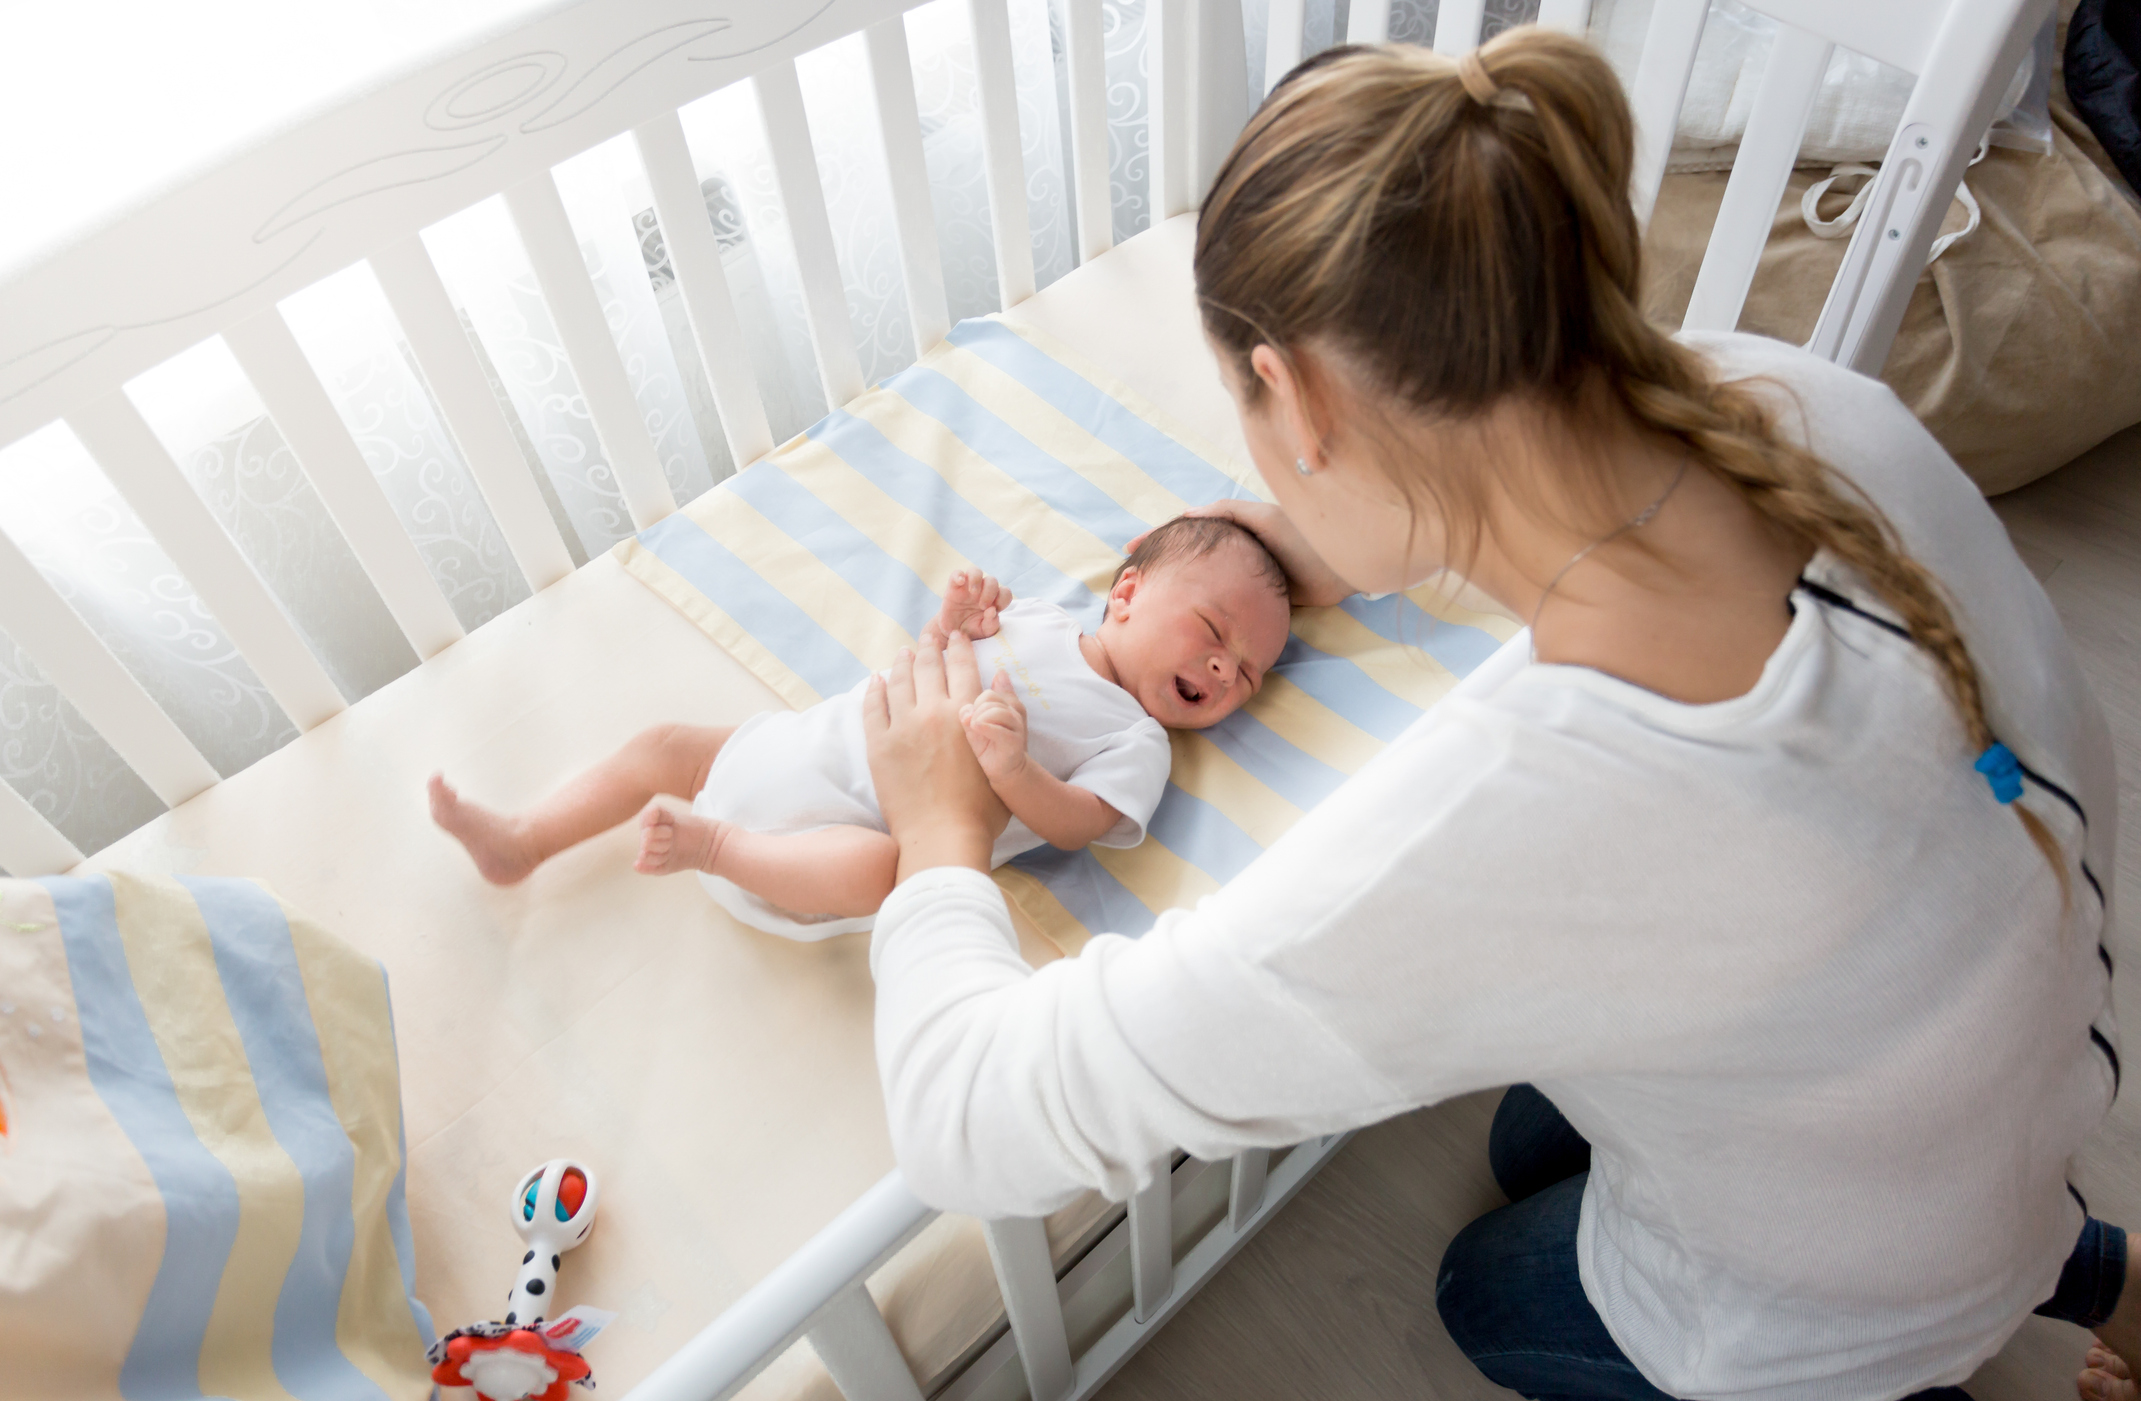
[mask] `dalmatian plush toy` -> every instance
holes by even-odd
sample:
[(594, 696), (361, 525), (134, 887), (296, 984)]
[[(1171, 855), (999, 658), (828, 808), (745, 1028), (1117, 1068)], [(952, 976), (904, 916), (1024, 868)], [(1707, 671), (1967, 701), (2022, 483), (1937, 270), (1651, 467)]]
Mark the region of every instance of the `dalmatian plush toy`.
[(579, 1351), (613, 1316), (583, 1305), (547, 1324), (563, 1254), (583, 1243), (593, 1227), (599, 1194), (596, 1178), (583, 1164), (558, 1158), (526, 1174), (511, 1195), (513, 1224), (527, 1246), (502, 1321), (476, 1323), (447, 1334), (428, 1351), (435, 1383), (445, 1386), (471, 1386), (488, 1401), (563, 1401), (570, 1383), (593, 1388), (593, 1375)]

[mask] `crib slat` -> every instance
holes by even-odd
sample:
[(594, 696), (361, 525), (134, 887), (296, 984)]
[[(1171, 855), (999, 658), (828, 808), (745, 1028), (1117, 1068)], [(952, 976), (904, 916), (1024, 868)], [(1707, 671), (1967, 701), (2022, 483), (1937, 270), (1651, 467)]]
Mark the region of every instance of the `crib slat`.
[(1207, 0), (1201, 6), (1191, 60), (1195, 69), (1193, 146), (1194, 152), (1190, 194), (1191, 207), (1200, 206), (1248, 119), (1250, 111), (1243, 18), (1239, 5), (1225, 0)]
[[(546, 171), (505, 191), (505, 200), (589, 411), (589, 415), (636, 528), (645, 529), (677, 508), (588, 271), (552, 173)], [(627, 269), (621, 275), (637, 275), (637, 269)]]
[(1543, 26), (1556, 29), (1582, 37), (1588, 31), (1590, 0), (1541, 0), (1537, 23)]
[(1195, 0), (1149, 0), (1146, 32), (1149, 91), (1149, 141), (1151, 196), (1154, 224), (1190, 209), (1195, 198), (1191, 190), (1191, 115), (1193, 111)]
[(848, 315), (846, 300), (828, 212), (794, 63), (784, 59), (754, 74), (751, 80), (756, 92), (777, 185), (802, 283), (808, 329), (829, 410), (841, 408), (865, 388)]
[(118, 391), (67, 417), (68, 424), (215, 617), (294, 725), (307, 731), (346, 708), (342, 694), (270, 592), (125, 393)]
[(1139, 1323), (1151, 1320), (1173, 1291), (1172, 1168), (1171, 1158), (1161, 1160), (1155, 1180), (1132, 1197), (1128, 1207), (1134, 1314)]
[(1068, 75), (1072, 157), (1080, 261), (1089, 261), (1113, 246), (1112, 197), (1110, 190), (1102, 0), (1067, 0)]
[(1390, 0), (1352, 0), (1345, 42), (1356, 44), (1379, 44), (1387, 41), (1389, 21), (1392, 5)]
[(860, 1280), (839, 1293), (824, 1309), (807, 1337), (846, 1401), (923, 1401), (921, 1392), (878, 1307)]
[(463, 630), (277, 307), (272, 307), (224, 331), (224, 339), (313, 486), (418, 657), (425, 660), (464, 636)]
[(1236, 1232), (1243, 1229), (1262, 1203), (1271, 1155), (1269, 1149), (1246, 1149), (1236, 1155), (1232, 1161), (1229, 1194), (1229, 1224)]
[(1007, 1318), (1027, 1377), (1032, 1401), (1060, 1401), (1071, 1393), (1076, 1375), (1044, 1225), (1037, 1218), (1010, 1218), (984, 1222), (984, 1232), (1006, 1309)]
[(1801, 143), (1833, 49), (1829, 41), (1796, 26), (1780, 25), (1705, 253), (1683, 325), (1685, 329), (1727, 331), (1735, 329)]
[(62, 874), (83, 859), (83, 854), (10, 785), (0, 781), (0, 867), (19, 878)]
[(572, 559), (527, 464), (441, 278), (420, 237), (412, 237), (368, 257), (384, 293), (456, 443), (531, 590), (538, 591), (573, 572)]
[(678, 117), (671, 111), (635, 130), (634, 137), (650, 187), (665, 247), (701, 362), (708, 376), (732, 461), (739, 470), (773, 449), (772, 434), (721, 259), (719, 243), (708, 216), (687, 141)]
[(175, 806), (220, 781), (215, 769), (4, 532), (0, 530), (0, 627), (166, 805)]
[(1266, 95), (1304, 58), (1305, 0), (1269, 0), (1264, 91)]
[(951, 327), (904, 19), (896, 14), (865, 29), (865, 40), (891, 194), (904, 286), (916, 352), (920, 356), (941, 341)]
[(1007, 0), (969, 0), (986, 179), (991, 215), (1001, 307), (1006, 310), (1031, 296), (1036, 287)]
[(1457, 56), (1479, 45), (1484, 17), (1484, 0), (1441, 0), (1438, 10), (1433, 46), (1436, 51), (1451, 56)]
[(1662, 182), (1709, 6), (1709, 0), (1656, 0), (1630, 97), (1636, 132), (1630, 194), (1638, 224), (1646, 229)]

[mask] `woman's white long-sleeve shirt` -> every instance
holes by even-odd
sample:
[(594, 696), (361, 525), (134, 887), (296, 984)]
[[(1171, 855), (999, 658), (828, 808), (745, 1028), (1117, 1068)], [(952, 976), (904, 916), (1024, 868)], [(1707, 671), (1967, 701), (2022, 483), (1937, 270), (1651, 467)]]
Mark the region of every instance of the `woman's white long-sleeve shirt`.
[[(2115, 1088), (2108, 959), (2100, 954), (2116, 810), (2110, 741), (2053, 610), (1975, 489), (1888, 389), (1797, 350), (1748, 336), (1688, 337), (1731, 377), (1758, 375), (1778, 386), (1783, 424), (1868, 493), (1953, 597), (2001, 739), (2088, 816), (2033, 779), (2023, 800), (2061, 842), (2071, 894), (1982, 776), (1936, 673), (1908, 641), (1803, 587), (1786, 635), (1748, 695), (1713, 705), (1682, 705), (1586, 668), (1528, 664), (1452, 694), (1224, 888), (1134, 941), (1110, 935), (1035, 973), (1020, 959), (1001, 897), (986, 876), (957, 868), (925, 872), (896, 889), (876, 923), (877, 1046), (896, 1152), (913, 1190), (941, 1206), (986, 1215), (1045, 1212), (1087, 1187), (1126, 1197), (1176, 1145), (1207, 1159), (1367, 1124), (1468, 1090), (1535, 1081), (1594, 1145), (1577, 1246), (1583, 1285), (1618, 1343), (1653, 1383), (1677, 1397), (1883, 1398), (1962, 1379), (2050, 1294), (2083, 1221), (2065, 1172)], [(1855, 575), (1818, 554), (1806, 578), (1887, 618)]]

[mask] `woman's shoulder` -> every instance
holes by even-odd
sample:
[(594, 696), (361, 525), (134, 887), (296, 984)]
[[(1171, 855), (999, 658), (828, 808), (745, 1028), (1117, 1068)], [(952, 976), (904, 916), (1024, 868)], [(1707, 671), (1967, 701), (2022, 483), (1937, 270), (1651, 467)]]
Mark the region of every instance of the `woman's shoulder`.
[(1752, 381), (1757, 389), (1768, 389), (1777, 406), (1779, 428), (1819, 451), (1817, 440), (1843, 431), (1860, 437), (1868, 433), (1902, 434), (1916, 450), (1928, 449), (1943, 459), (1946, 455), (1909, 409), (1884, 382), (1830, 361), (1800, 346), (1751, 333), (1682, 331), (1674, 339), (1704, 356), (1722, 382)]

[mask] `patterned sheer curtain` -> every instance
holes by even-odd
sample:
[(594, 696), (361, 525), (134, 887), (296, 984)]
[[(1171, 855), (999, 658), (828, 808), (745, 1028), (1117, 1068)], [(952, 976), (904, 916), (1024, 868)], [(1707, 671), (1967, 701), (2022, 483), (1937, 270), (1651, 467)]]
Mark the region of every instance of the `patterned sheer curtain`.
[[(233, 773), (294, 738), (296, 731), (198, 597), (62, 424), (0, 451), (0, 516), (36, 565), (223, 774)], [(395, 680), (417, 661), (219, 338), (191, 350), (129, 385), (129, 393), (351, 701)], [(474, 630), (528, 595), (501, 534), (450, 437), (369, 268), (360, 263), (290, 299), (282, 308), (374, 473), (464, 627)], [(574, 561), (584, 563), (631, 532), (629, 515), (562, 346), (500, 200), (455, 215), (424, 234)], [(622, 137), (559, 166), (556, 179), (669, 484), (680, 503), (708, 490), (734, 470), (633, 149)], [(741, 84), (694, 103), (682, 115), (776, 439), (786, 439), (827, 411), (802, 317), (802, 292), (754, 103)], [(850, 323), (869, 381), (895, 374), (914, 360), (861, 38), (852, 35), (797, 63), (845, 282)], [(0, 634), (0, 776), (85, 852), (99, 849), (162, 811), (157, 798), (4, 634)], [(988, 314), (998, 299), (965, 0), (934, 0), (905, 16), (952, 317)], [(1045, 287), (1076, 265), (1062, 0), (1011, 0), (1012, 31), (1026, 184), (1038, 282)], [(1150, 224), (1145, 0), (1103, 0), (1111, 201), (1118, 242)], [(1304, 53), (1344, 40), (1348, 0), (1307, 0)], [(1436, 0), (1397, 0), (1391, 38), (1424, 44), (1432, 38)], [(1265, 0), (1243, 0), (1249, 87), (1262, 91)], [(1536, 0), (1488, 0), (1488, 33), (1536, 14)]]

